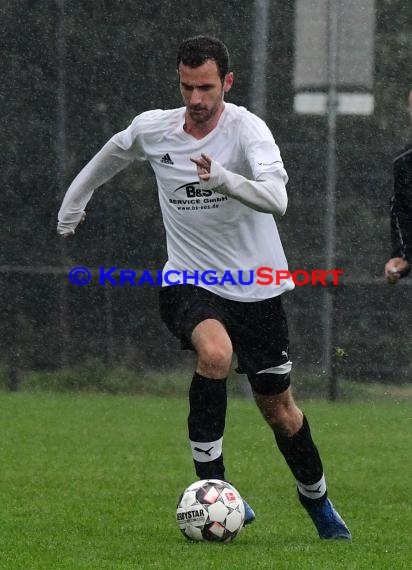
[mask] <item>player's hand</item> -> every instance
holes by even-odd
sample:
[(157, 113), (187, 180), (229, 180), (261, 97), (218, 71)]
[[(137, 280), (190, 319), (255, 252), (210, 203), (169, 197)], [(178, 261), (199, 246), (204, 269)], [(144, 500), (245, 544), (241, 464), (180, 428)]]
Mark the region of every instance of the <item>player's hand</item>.
[(408, 274), (410, 270), (410, 265), (408, 261), (399, 257), (390, 259), (385, 266), (385, 277), (389, 284), (396, 284), (400, 278)]
[(190, 157), (191, 161), (197, 165), (197, 171), (198, 175), (201, 180), (208, 181), (210, 177), (211, 167), (211, 158), (207, 155), (202, 153), (200, 157)]
[[(59, 222), (57, 228), (57, 232), (60, 237), (64, 239), (68, 239), (72, 237), (75, 233), (75, 229), (71, 227), (66, 227), (69, 225)], [(86, 215), (87, 214), (83, 211), (80, 219), (76, 227), (85, 221)]]

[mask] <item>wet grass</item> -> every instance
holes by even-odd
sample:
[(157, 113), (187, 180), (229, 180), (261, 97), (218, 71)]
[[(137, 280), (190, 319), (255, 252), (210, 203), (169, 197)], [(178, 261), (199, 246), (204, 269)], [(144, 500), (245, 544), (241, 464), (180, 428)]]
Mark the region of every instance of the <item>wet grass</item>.
[(293, 481), (280, 455), (274, 447), (273, 439), (250, 400), (232, 398), (229, 405), (225, 450), (228, 475), (256, 510), (257, 520), (230, 545), (191, 544), (181, 536), (174, 521), (174, 507), (180, 491), (195, 479), (186, 438), (187, 405), (185, 399), (144, 396), (32, 393), (10, 394), (0, 391), (0, 568), (5, 570), (160, 569), (300, 569), (330, 570), (410, 568), (412, 553), (410, 538), (412, 511), (410, 507), (411, 439), (412, 412), (410, 404), (402, 402), (346, 403), (307, 402), (303, 406), (311, 422), (313, 432), (323, 457), (331, 497), (350, 527), (354, 537), (352, 543), (320, 541), (296, 499)]

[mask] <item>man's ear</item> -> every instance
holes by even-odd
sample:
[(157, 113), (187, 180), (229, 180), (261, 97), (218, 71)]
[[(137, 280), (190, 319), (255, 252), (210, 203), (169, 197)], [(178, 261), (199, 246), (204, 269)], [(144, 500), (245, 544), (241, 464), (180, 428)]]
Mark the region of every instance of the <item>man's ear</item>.
[(223, 89), (224, 93), (225, 93), (229, 92), (233, 84), (234, 80), (233, 72), (230, 72), (226, 74), (223, 84)]

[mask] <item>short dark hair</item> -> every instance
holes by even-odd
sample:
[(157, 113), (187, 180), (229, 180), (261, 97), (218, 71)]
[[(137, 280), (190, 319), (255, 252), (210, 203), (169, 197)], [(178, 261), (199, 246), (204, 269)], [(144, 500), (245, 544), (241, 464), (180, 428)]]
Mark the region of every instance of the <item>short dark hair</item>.
[(215, 60), (221, 80), (223, 81), (226, 75), (229, 71), (230, 61), (228, 49), (224, 43), (218, 39), (210, 36), (199, 35), (184, 40), (179, 47), (177, 54), (177, 69), (180, 63), (195, 68), (200, 66), (208, 60)]

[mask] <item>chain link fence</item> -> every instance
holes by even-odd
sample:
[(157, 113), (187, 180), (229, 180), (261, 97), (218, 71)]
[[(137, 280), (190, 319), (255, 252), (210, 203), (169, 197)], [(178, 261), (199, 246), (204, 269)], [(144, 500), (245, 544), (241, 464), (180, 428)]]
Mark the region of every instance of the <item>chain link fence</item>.
[[(87, 222), (64, 248), (55, 233), (57, 211), (69, 181), (114, 132), (124, 129), (135, 115), (150, 108), (181, 106), (174, 68), (175, 49), (183, 37), (204, 32), (220, 36), (230, 47), (236, 83), (228, 100), (250, 107), (251, 75), (255, 10), (251, 2), (227, 1), (223, 9), (208, 1), (194, 3), (191, 10), (209, 14), (206, 27), (189, 17), (186, 6), (174, 2), (144, 3), (105, 1), (87, 4), (75, 0), (35, 2), (26, 0), (3, 12), (9, 58), (2, 58), (2, 112), (9, 128), (1, 133), (4, 152), (0, 217), (0, 298), (2, 307), (0, 361), (10, 389), (17, 389), (24, 370), (56, 371), (91, 362), (143, 372), (149, 370), (168, 371), (189, 360), (179, 352), (179, 345), (159, 320), (156, 287), (73, 286), (67, 281), (68, 270), (77, 265), (93, 268), (114, 267), (160, 270), (166, 258), (165, 243), (153, 175), (147, 165), (134, 165), (95, 193), (89, 206)], [(366, 117), (338, 116), (336, 127), (336, 268), (345, 270), (339, 287), (299, 287), (284, 296), (290, 324), (293, 362), (300, 372), (324, 376), (325, 396), (338, 398), (338, 380), (346, 378), (361, 382), (408, 383), (411, 376), (412, 346), (409, 324), (410, 279), (392, 288), (383, 281), (383, 266), (390, 254), (388, 203), (391, 192), (391, 161), (410, 134), (405, 106), (412, 55), (407, 39), (412, 12), (412, 3), (376, 1), (374, 114)], [(269, 2), (270, 26), (266, 32), (265, 117), (279, 145), (289, 176), (289, 210), (278, 225), (291, 269), (324, 269), (328, 238), (325, 227), (328, 122), (325, 116), (298, 116), (294, 111), (293, 61), (294, 53), (294, 2)], [(326, 295), (334, 296), (331, 334), (333, 367), (325, 377), (323, 315)], [(24, 37), (17, 31), (28, 29)]]

